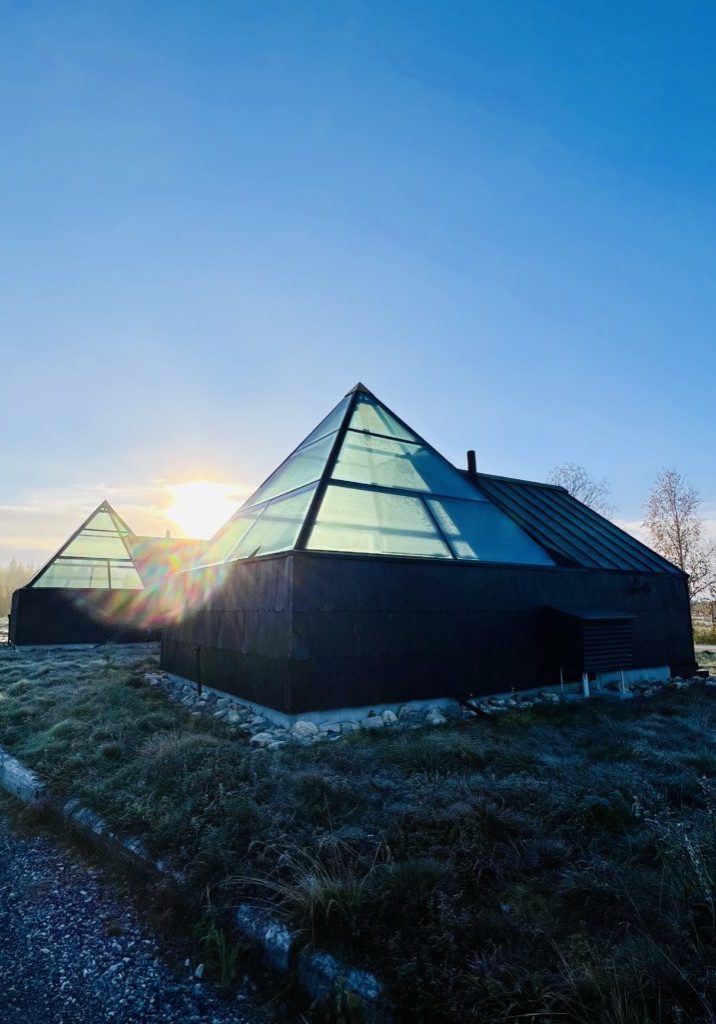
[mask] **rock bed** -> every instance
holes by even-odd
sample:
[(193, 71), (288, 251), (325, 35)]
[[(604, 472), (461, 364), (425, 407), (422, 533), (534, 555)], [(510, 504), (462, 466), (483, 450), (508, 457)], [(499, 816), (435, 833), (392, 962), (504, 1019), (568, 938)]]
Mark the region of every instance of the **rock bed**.
[[(240, 736), (246, 737), (254, 748), (275, 751), (288, 744), (308, 746), (321, 742), (331, 742), (356, 731), (408, 730), (443, 726), (451, 720), (472, 719), (476, 714), (490, 718), (512, 710), (523, 710), (536, 705), (559, 704), (565, 699), (556, 692), (544, 691), (529, 696), (513, 695), (467, 701), (467, 707), (455, 702), (447, 706), (418, 706), (407, 704), (378, 712), (371, 709), (365, 717), (336, 720), (334, 715), (322, 722), (299, 719), (289, 726), (279, 725), (233, 696), (206, 689), (200, 694), (195, 683), (169, 676), (161, 671), (145, 674), (146, 683), (161, 688), (172, 700), (177, 700), (197, 715), (203, 714), (223, 721)], [(695, 676), (686, 680), (678, 677), (662, 682), (648, 682), (626, 685), (628, 695), (649, 698), (665, 690), (680, 690), (699, 685), (716, 688), (716, 677)], [(618, 684), (609, 684), (605, 692), (618, 691)]]
[(272, 751), (288, 744), (307, 746), (323, 741), (335, 741), (346, 735), (360, 730), (373, 731), (384, 729), (413, 729), (446, 724), (449, 720), (472, 716), (471, 712), (456, 703), (445, 708), (434, 705), (419, 707), (408, 705), (398, 706), (396, 710), (370, 711), (363, 717), (335, 721), (335, 715), (324, 721), (315, 722), (300, 718), (289, 726), (278, 725), (234, 696), (205, 689), (199, 695), (196, 683), (169, 676), (163, 672), (145, 673), (145, 682), (160, 688), (172, 699), (180, 702), (194, 713), (207, 715), (223, 721), (235, 730), (236, 734), (248, 738), (253, 747)]
[(232, 1001), (222, 999), (202, 980), (203, 964), (181, 959), (183, 950), (169, 950), (174, 967), (165, 958), (165, 945), (140, 916), (124, 887), (107, 879), (100, 868), (87, 864), (46, 835), (28, 836), (13, 832), (4, 815), (0, 814), (0, 980), (2, 991), (0, 1018), (4, 1024), (227, 1024), (264, 1024), (281, 1016), (255, 1007), (249, 979)]

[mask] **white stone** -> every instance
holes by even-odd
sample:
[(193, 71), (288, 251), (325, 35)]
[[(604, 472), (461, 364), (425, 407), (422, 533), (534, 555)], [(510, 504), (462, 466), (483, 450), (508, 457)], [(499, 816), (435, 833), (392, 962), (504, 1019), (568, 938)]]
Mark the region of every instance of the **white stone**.
[(273, 740), (265, 747), (269, 751), (273, 751), (277, 750), (286, 745), (286, 740)]
[(260, 732), (251, 737), (250, 742), (251, 746), (258, 747), (267, 747), (273, 742), (274, 738), (272, 734), (268, 732)]
[(341, 727), (339, 723), (333, 722), (329, 722), (321, 725), (320, 729), (322, 733), (331, 734), (341, 734)]
[(382, 714), (383, 725), (389, 726), (394, 725), (398, 723), (398, 718), (396, 714), (390, 709), (386, 709)]
[(351, 732), (358, 731), (360, 727), (358, 722), (350, 720), (341, 723), (341, 729), (342, 733), (347, 733)]
[(439, 726), (447, 724), (447, 719), (436, 707), (431, 707), (428, 712), (425, 719), (426, 724), (433, 726)]
[(240, 716), (238, 712), (234, 710), (232, 710), (227, 713), (226, 720), (229, 724), (237, 724), (240, 720)]
[(479, 705), (477, 709), (482, 715), (490, 716), (496, 715), (500, 712), (498, 708), (486, 702), (484, 702)]
[(376, 731), (384, 727), (384, 723), (382, 717), (378, 715), (371, 715), (361, 721), (361, 726), (364, 730), (371, 731)]
[(318, 727), (312, 722), (305, 720), (298, 720), (292, 727), (290, 731), (292, 736), (297, 739), (305, 739), (314, 737), (318, 732)]

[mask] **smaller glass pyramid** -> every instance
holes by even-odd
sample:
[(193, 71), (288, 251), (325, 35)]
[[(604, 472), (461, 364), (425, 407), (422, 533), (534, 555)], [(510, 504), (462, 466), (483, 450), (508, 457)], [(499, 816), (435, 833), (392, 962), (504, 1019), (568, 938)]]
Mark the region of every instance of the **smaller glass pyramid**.
[(472, 482), (383, 405), (360, 383), (343, 399), (245, 503), (210, 542), (201, 563), (207, 565), (295, 549), (539, 565), (554, 565), (551, 556), (500, 509)]
[(136, 568), (126, 542), (131, 530), (107, 502), (103, 501), (100, 505), (28, 585), (36, 588), (144, 589), (144, 585)]

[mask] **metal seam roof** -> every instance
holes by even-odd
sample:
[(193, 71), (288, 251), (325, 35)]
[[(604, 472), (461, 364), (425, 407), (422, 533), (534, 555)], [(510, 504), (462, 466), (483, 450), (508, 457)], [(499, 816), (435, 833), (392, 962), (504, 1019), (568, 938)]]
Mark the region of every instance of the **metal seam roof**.
[(681, 571), (661, 556), (608, 520), (574, 498), (562, 487), (477, 473), (474, 483), (537, 541), (563, 558), (581, 567), (630, 570), (637, 572), (663, 572), (679, 575)]

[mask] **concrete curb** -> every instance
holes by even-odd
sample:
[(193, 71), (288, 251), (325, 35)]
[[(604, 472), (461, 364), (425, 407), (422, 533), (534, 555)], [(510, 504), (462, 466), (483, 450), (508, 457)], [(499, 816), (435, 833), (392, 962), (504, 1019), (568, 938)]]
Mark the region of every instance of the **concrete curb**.
[(39, 808), (45, 806), (49, 800), (45, 783), (40, 780), (17, 760), (0, 748), (0, 786), (6, 791), (26, 805)]
[(350, 967), (329, 954), (321, 951), (308, 952), (299, 948), (299, 935), (267, 911), (249, 904), (240, 904), (235, 915), (235, 923), (238, 932), (261, 952), (264, 963), (283, 974), (294, 971), (303, 989), (315, 1004), (346, 998), (358, 1005), (369, 1020), (381, 1024), (388, 1024), (393, 1019), (383, 1005), (383, 988), (378, 979), (368, 972)]
[[(343, 1001), (361, 1009), (363, 1019), (379, 1024), (391, 1024), (392, 1017), (384, 1005), (383, 988), (379, 980), (370, 973), (345, 965), (326, 952), (318, 951), (310, 952), (300, 949), (298, 933), (289, 929), (281, 920), (266, 910), (243, 902), (236, 910), (232, 923), (236, 933), (254, 947), (265, 964), (279, 974), (293, 974), (304, 991), (314, 1004), (338, 1005)], [(113, 832), (101, 816), (74, 799), (62, 802), (51, 796), (46, 783), (0, 747), (0, 787), (27, 806), (47, 812), (98, 847), (120, 857), (135, 867), (170, 880), (180, 888), (186, 884), (185, 876), (165, 861), (153, 859), (139, 838), (122, 836)]]

